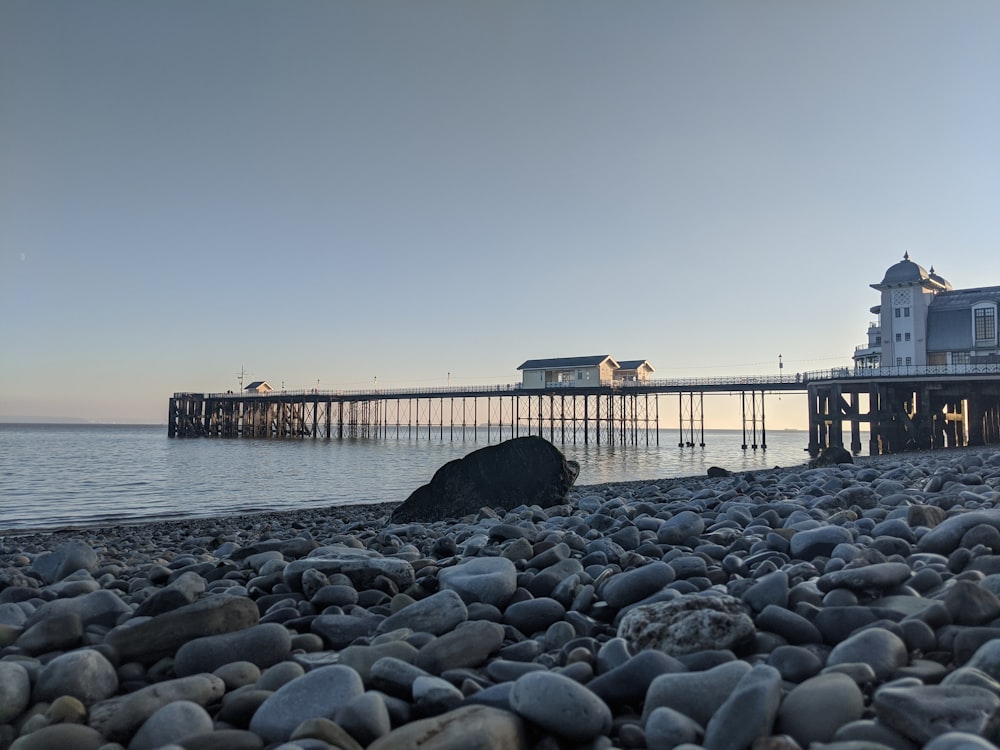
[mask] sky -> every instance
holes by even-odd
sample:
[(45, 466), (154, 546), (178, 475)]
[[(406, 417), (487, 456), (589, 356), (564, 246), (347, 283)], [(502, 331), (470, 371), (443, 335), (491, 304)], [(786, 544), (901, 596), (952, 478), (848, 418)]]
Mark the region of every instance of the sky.
[[(1000, 284), (1000, 3), (992, 0), (391, 0), (0, 0), (0, 417), (163, 423), (172, 392), (236, 390), (240, 373), (289, 389), (401, 388), (513, 383), (527, 359), (607, 354), (617, 359), (648, 359), (662, 378), (773, 374), (815, 370), (848, 365), (855, 346), (863, 344), (879, 293), (870, 288), (903, 254), (962, 288)], [(806, 427), (805, 398), (786, 395), (768, 406), (768, 428)], [(706, 427), (738, 427), (735, 396), (705, 407)]]

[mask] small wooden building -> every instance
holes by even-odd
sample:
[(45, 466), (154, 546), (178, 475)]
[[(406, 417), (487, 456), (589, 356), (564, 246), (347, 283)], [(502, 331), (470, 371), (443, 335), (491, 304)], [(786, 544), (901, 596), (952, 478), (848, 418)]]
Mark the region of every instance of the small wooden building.
[(614, 375), (614, 381), (621, 383), (648, 383), (651, 375), (655, 371), (648, 360), (623, 360), (619, 362), (619, 366)]
[(274, 390), (267, 381), (254, 381), (246, 386), (244, 390), (249, 393), (265, 394), (270, 393)]
[(523, 372), (522, 388), (584, 387), (598, 387), (602, 385), (610, 385), (614, 379), (614, 374), (620, 365), (608, 355), (595, 355), (591, 356), (527, 360), (516, 369)]

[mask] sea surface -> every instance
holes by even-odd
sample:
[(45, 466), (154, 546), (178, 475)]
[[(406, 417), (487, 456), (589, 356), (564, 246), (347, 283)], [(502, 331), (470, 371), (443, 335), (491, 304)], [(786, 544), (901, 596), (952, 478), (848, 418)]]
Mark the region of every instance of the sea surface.
[[(165, 426), (0, 424), (0, 533), (22, 530), (105, 525), (180, 518), (222, 516), (372, 502), (403, 502), (414, 489), (428, 482), (442, 464), (488, 445), (484, 431), (451, 440), (446, 428), (442, 437), (323, 440), (265, 440), (208, 438), (170, 439)], [(773, 431), (766, 433), (766, 448), (742, 450), (743, 431), (705, 431), (705, 447), (678, 447), (679, 435), (676, 430), (660, 430), (659, 445), (558, 445), (567, 457), (581, 462), (579, 485), (703, 475), (713, 464), (735, 472), (806, 463), (807, 431)]]

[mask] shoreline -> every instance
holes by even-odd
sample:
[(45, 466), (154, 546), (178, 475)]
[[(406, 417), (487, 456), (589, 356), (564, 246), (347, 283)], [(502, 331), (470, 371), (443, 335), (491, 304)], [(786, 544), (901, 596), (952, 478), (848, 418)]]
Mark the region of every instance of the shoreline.
[[(116, 523), (102, 523), (73, 525), (0, 529), (0, 550), (8, 539), (27, 539), (38, 545), (45, 537), (96, 536), (125, 533), (138, 527), (165, 531), (185, 527), (199, 527), (224, 526), (234, 523), (239, 519), (253, 519), (257, 521), (316, 522), (327, 520), (323, 515), (334, 517), (349, 515), (345, 523), (361, 520), (374, 521), (387, 516), (400, 502), (360, 502), (271, 511), (247, 511), (225, 515), (188, 516), (180, 518), (138, 518)], [(731, 477), (711, 478), (703, 474), (651, 479), (638, 479), (587, 485), (573, 485), (567, 494), (568, 501), (578, 495), (622, 491), (628, 492), (655, 485), (663, 489), (700, 483), (723, 482), (746, 474), (759, 475), (808, 470), (808, 462), (788, 466), (779, 466), (743, 472), (732, 472)], [(855, 456), (853, 462), (857, 466), (876, 466), (888, 463), (906, 462), (907, 457), (945, 458), (972, 452), (991, 450), (991, 446), (965, 446), (960, 448), (940, 448), (935, 450), (870, 456)]]
[[(302, 523), (325, 523), (337, 518), (345, 524), (361, 521), (372, 523), (387, 517), (402, 501), (349, 503), (272, 511), (254, 511), (224, 515), (191, 516), (162, 519), (137, 519), (115, 524), (71, 525), (48, 528), (22, 528), (0, 529), (0, 563), (7, 540), (18, 540), (38, 549), (44, 548), (46, 538), (93, 538), (134, 534), (140, 528), (163, 534), (185, 528), (207, 530), (218, 527), (217, 531), (231, 532), (234, 525), (245, 522), (258, 529)], [(679, 486), (705, 486), (732, 481), (746, 475), (770, 475), (808, 470), (808, 461), (790, 466), (778, 466), (745, 472), (733, 472), (730, 477), (710, 478), (704, 474), (650, 479), (641, 479), (586, 485), (573, 485), (567, 494), (567, 502), (586, 494), (629, 493), (654, 485), (666, 490)], [(969, 447), (960, 447), (873, 456), (854, 456), (853, 463), (857, 466), (876, 466), (907, 461), (911, 458), (937, 458), (943, 460), (969, 453), (992, 450), (997, 447), (985, 446)]]

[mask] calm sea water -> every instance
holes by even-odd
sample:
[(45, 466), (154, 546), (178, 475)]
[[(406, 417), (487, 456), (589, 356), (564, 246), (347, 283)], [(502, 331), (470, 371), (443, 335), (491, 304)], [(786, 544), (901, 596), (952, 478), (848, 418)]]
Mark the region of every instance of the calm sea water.
[[(458, 440), (431, 438), (316, 440), (168, 439), (165, 426), (0, 424), (0, 531), (213, 516), (370, 502), (401, 502), (444, 463), (487, 445), (486, 438)], [(705, 448), (679, 448), (677, 430), (662, 430), (659, 446), (560, 445), (567, 457), (581, 462), (578, 485), (702, 475), (712, 464), (736, 471), (804, 464), (807, 432), (783, 431), (767, 433), (767, 449), (742, 450), (742, 431), (705, 431)]]

